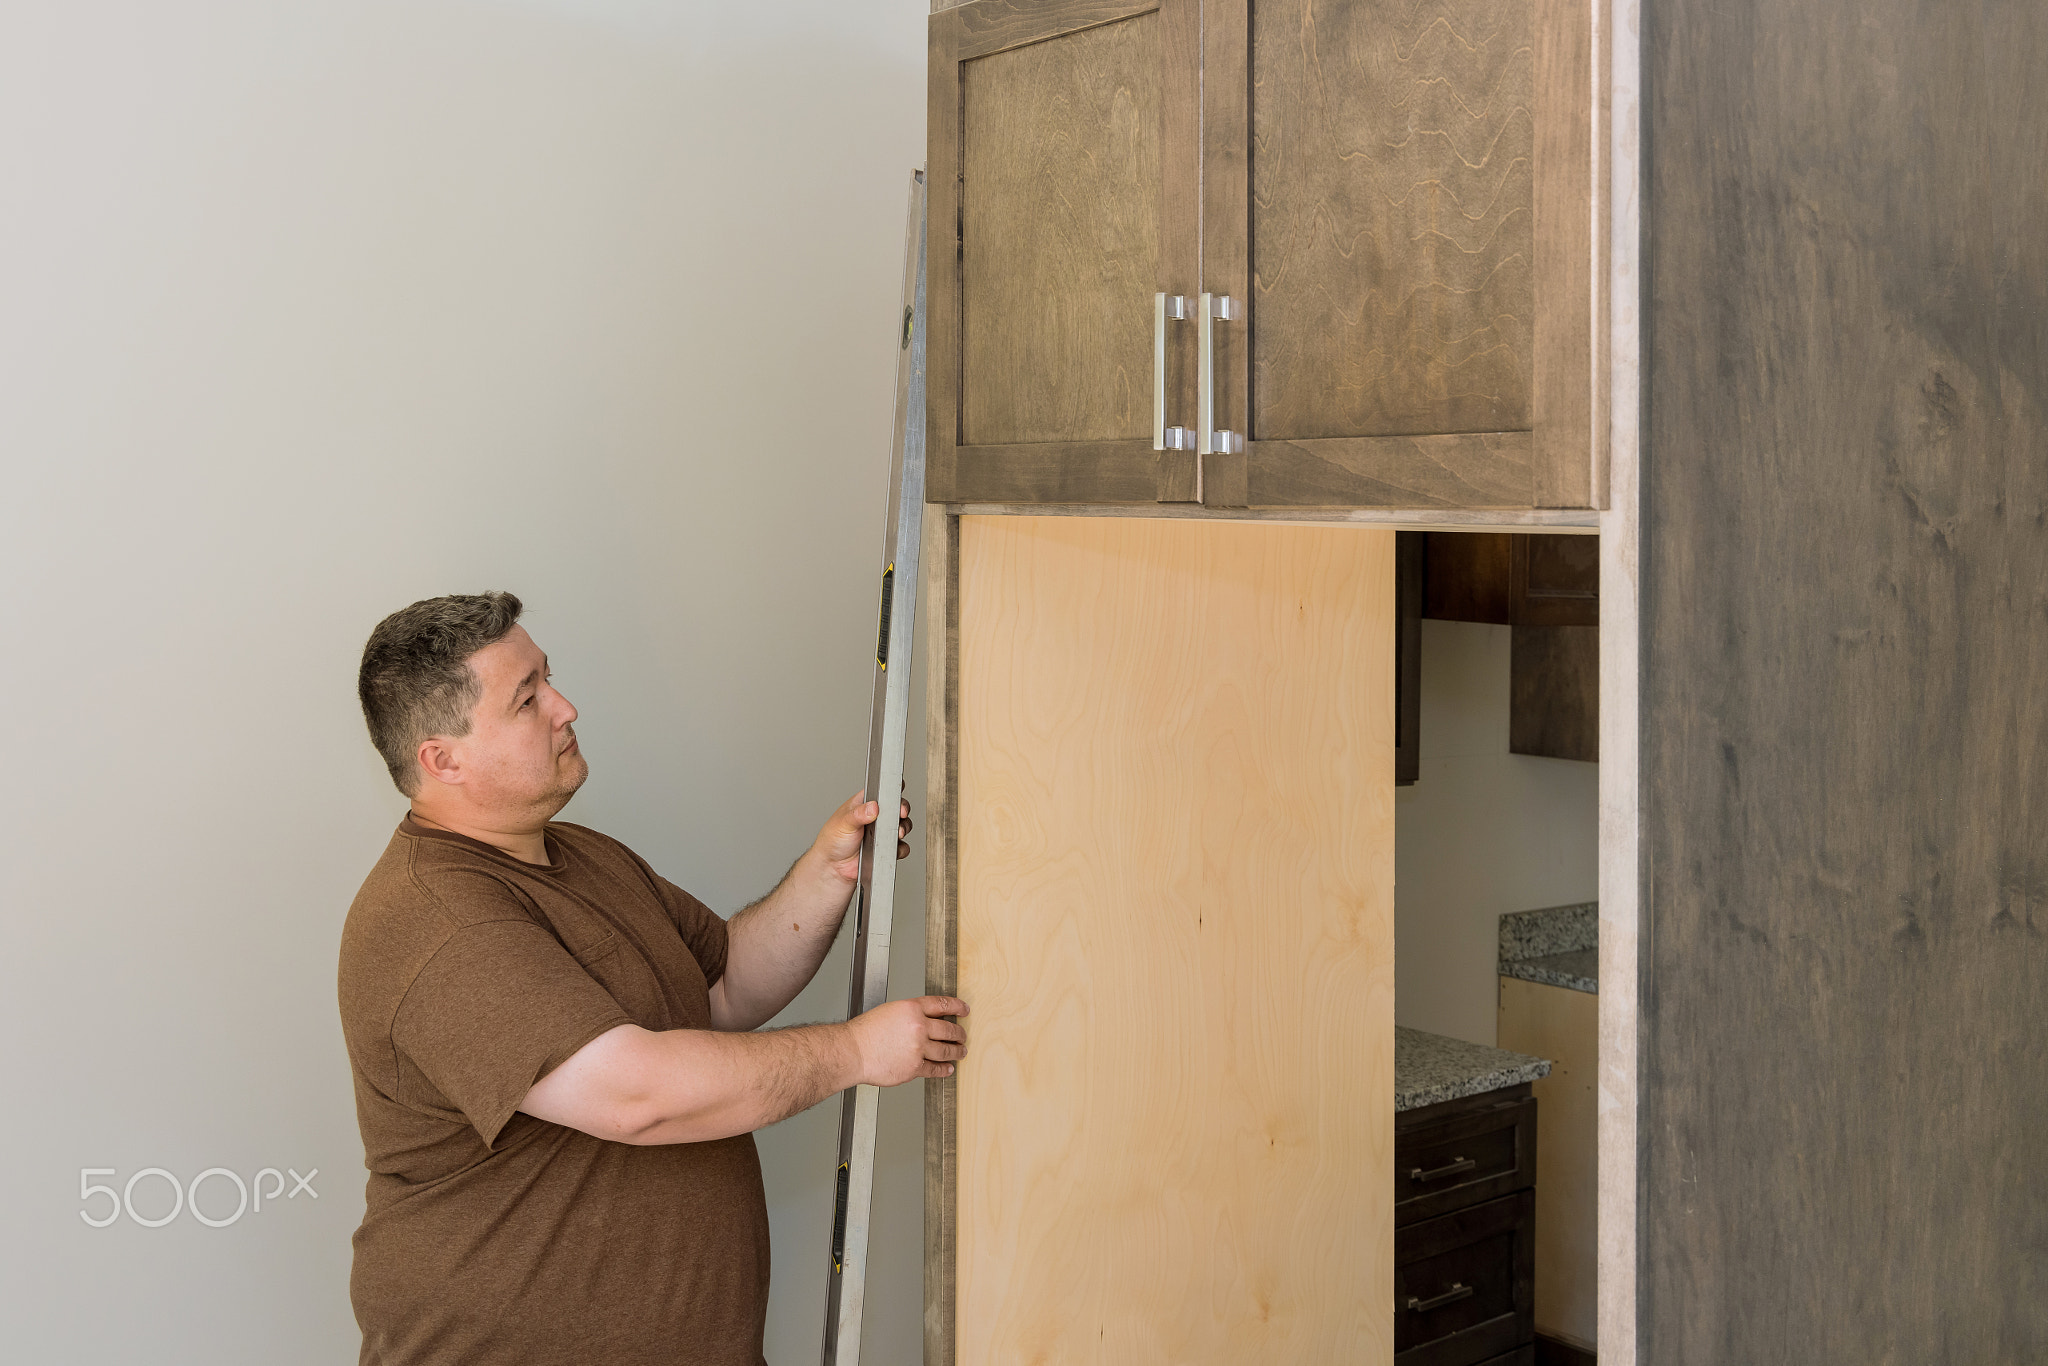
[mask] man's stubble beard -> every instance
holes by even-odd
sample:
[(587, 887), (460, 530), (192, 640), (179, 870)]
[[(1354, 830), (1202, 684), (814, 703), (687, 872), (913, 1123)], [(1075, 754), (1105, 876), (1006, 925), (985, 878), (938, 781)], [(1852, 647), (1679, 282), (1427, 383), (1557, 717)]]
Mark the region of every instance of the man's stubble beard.
[(536, 803), (536, 809), (544, 820), (551, 819), (563, 809), (589, 778), (589, 763), (579, 749), (575, 756), (576, 764), (572, 769), (562, 774), (562, 781), (540, 801)]

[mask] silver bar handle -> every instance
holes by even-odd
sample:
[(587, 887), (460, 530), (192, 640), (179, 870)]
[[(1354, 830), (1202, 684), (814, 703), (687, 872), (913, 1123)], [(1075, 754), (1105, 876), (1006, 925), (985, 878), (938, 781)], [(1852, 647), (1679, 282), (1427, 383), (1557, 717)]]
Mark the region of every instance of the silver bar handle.
[(1198, 367), (1198, 430), (1196, 451), (1201, 455), (1242, 453), (1244, 446), (1243, 433), (1215, 427), (1216, 353), (1214, 326), (1217, 321), (1239, 321), (1243, 315), (1240, 305), (1230, 296), (1203, 292), (1199, 300)]
[(1169, 320), (1185, 320), (1189, 314), (1187, 297), (1160, 292), (1155, 294), (1154, 370), (1153, 383), (1154, 413), (1154, 450), (1159, 451), (1192, 449), (1193, 443), (1192, 434), (1184, 426), (1169, 426), (1167, 420), (1167, 362), (1166, 325)]
[(1443, 1306), (1476, 1295), (1476, 1290), (1472, 1287), (1455, 1281), (1447, 1290), (1440, 1294), (1426, 1299), (1412, 1296), (1408, 1297), (1405, 1307), (1412, 1312), (1427, 1312)]

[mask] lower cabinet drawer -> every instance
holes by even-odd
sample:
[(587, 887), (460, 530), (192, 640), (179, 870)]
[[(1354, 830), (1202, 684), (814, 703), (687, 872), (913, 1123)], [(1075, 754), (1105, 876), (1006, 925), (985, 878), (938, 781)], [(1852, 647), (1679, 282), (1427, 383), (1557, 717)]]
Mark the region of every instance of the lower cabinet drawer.
[(1513, 1351), (1533, 1341), (1533, 1261), (1534, 1195), (1527, 1190), (1396, 1230), (1395, 1269), (1395, 1361), (1398, 1366), (1478, 1366), (1502, 1355), (1515, 1362)]

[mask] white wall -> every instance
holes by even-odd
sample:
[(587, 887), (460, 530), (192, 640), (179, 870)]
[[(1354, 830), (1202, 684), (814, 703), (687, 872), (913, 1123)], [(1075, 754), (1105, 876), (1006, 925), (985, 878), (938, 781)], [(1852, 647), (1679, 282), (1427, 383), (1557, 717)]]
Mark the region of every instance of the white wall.
[[(421, 596), (499, 586), (517, 591), (572, 700), (594, 776), (565, 816), (611, 831), (725, 911), (768, 887), (862, 775), (906, 175), (923, 157), (922, 0), (788, 0), (773, 7), (642, 0), (77, 0), (0, 8), (0, 694), (9, 723), (0, 866), (0, 1027), (8, 1041), (6, 1123), (0, 1126), (0, 1354), (20, 1362), (345, 1363), (358, 1351), (345, 1285), (363, 1175), (332, 984), (342, 915), (402, 808), (363, 736), (352, 681), (361, 640), (380, 616)], [(776, 1364), (816, 1360), (837, 1110), (829, 1104), (762, 1135), (777, 1258), (767, 1356)], [(82, 1224), (79, 1168), (154, 1166), (188, 1179), (203, 1169), (318, 1168), (315, 1190), (224, 1228)], [(914, 1361), (920, 1328), (920, 1098), (909, 1088), (885, 1103), (870, 1359)], [(902, 891), (898, 991), (921, 983), (916, 877)], [(844, 962), (835, 957), (791, 1016), (827, 1019), (843, 1009)], [(168, 1191), (152, 1177), (135, 1192), (146, 1214)], [(216, 1181), (206, 1208), (232, 1210), (232, 1187)]]
[(1418, 783), (1397, 790), (1396, 923), (1397, 1023), (1488, 1045), (1496, 1040), (1498, 915), (1597, 899), (1597, 764), (1509, 754), (1510, 627), (1427, 620), (1422, 623), (1420, 769)]

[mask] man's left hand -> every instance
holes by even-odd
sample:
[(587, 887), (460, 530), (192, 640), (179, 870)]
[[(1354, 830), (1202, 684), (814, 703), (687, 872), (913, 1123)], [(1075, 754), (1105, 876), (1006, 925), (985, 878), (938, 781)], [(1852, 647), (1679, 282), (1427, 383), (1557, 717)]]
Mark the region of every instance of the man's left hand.
[[(857, 878), (860, 848), (865, 828), (876, 821), (879, 815), (879, 803), (867, 800), (864, 791), (855, 794), (839, 807), (823, 826), (814, 846), (832, 871), (849, 882)], [(896, 856), (899, 860), (908, 857), (909, 847), (905, 839), (913, 828), (909, 803), (903, 799), (899, 804), (899, 820)]]

